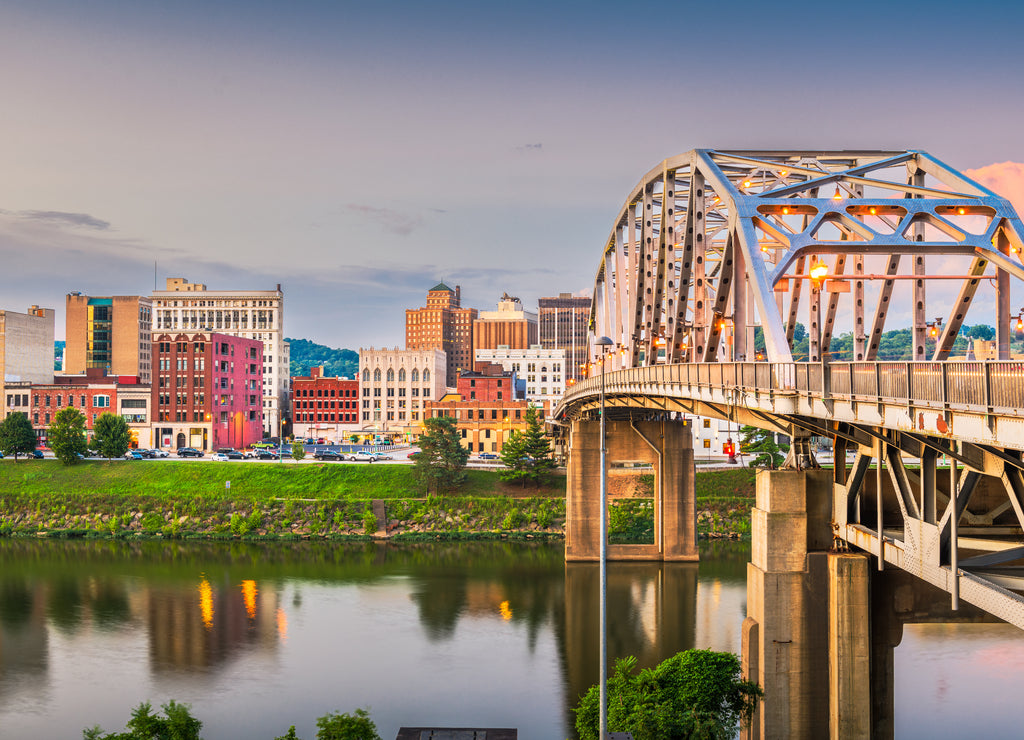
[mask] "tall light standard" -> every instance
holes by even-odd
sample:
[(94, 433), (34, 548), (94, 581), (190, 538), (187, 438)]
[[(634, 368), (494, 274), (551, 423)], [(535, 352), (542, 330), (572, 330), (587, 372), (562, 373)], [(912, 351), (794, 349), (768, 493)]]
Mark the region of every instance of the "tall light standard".
[(599, 529), (600, 545), (599, 551), (600, 595), (599, 617), (600, 647), (599, 657), (600, 667), (599, 690), (599, 739), (604, 740), (608, 737), (607, 710), (607, 521), (606, 474), (605, 409), (605, 357), (608, 347), (614, 344), (608, 336), (601, 336), (594, 344), (600, 348), (601, 356), (600, 415), (600, 521)]

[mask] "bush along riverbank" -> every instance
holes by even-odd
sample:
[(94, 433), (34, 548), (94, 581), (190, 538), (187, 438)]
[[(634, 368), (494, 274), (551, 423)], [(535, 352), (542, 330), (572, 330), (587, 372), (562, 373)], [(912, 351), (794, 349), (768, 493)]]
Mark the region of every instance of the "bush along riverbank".
[[(564, 537), (565, 518), (565, 477), (556, 475), (544, 486), (529, 488), (501, 482), (496, 471), (474, 470), (458, 495), (418, 496), (408, 466), (300, 465), (267, 466), (248, 463), (161, 463), (92, 462), (67, 468), (48, 461), (0, 462), (0, 536), (291, 540), (391, 538), (401, 540), (520, 538), (537, 539)], [(701, 537), (738, 537), (749, 534), (754, 473), (746, 469), (697, 474), (697, 525)], [(653, 542), (653, 476), (640, 476), (635, 496), (613, 502), (610, 511), (610, 539), (614, 542)]]

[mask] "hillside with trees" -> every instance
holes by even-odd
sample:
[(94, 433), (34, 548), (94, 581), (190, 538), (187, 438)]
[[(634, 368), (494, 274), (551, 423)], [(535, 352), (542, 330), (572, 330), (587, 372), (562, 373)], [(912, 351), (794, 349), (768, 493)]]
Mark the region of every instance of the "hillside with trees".
[(290, 375), (295, 376), (309, 376), (311, 366), (323, 366), (325, 376), (355, 378), (358, 372), (359, 362), (358, 352), (350, 349), (336, 349), (304, 339), (297, 339), (287, 338), (286, 341), (290, 343)]

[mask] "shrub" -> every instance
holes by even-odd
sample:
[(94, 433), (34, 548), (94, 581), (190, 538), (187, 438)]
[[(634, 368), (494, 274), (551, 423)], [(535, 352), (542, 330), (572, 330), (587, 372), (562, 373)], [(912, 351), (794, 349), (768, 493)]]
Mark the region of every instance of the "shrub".
[(376, 532), (378, 528), (378, 521), (376, 516), (371, 509), (367, 509), (364, 513), (362, 518), (364, 531), (364, 534), (370, 535)]

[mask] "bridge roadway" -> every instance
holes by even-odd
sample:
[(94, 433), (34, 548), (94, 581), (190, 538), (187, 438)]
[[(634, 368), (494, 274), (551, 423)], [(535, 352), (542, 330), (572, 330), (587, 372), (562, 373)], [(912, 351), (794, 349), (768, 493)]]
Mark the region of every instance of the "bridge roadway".
[[(1024, 496), (1024, 362), (1004, 362), (698, 363), (647, 366), (607, 372), (603, 380), (608, 418), (649, 419), (659, 417), (711, 416), (790, 434), (800, 454), (788, 462), (795, 468), (817, 467), (807, 441), (811, 435), (834, 438), (836, 453), (831, 493), (833, 534), (845, 543), (871, 553), (951, 594), (955, 604), (960, 598), (1024, 630)], [(593, 416), (600, 403), (600, 374), (573, 385), (553, 413), (556, 423)], [(937, 466), (941, 456), (954, 463), (941, 475)], [(958, 516), (954, 522), (950, 488), (954, 487)]]

